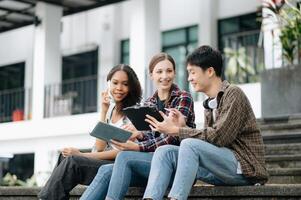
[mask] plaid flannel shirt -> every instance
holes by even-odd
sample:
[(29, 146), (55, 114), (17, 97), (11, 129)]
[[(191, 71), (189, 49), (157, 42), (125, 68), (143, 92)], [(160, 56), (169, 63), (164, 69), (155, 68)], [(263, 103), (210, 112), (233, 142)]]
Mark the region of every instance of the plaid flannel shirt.
[[(186, 125), (191, 128), (195, 128), (195, 124), (194, 103), (190, 93), (187, 92), (179, 89), (177, 85), (173, 84), (170, 98), (166, 106), (166, 108), (175, 108), (179, 110), (183, 115), (187, 117)], [(157, 132), (149, 131), (145, 131), (143, 134), (143, 139), (140, 139), (138, 143), (141, 152), (154, 152), (157, 147), (167, 144), (179, 145), (179, 137), (169, 136), (165, 134)], [(147, 100), (146, 103), (152, 104), (158, 108), (158, 101), (157, 103), (158, 92), (156, 91), (154, 95)], [(162, 112), (166, 112), (165, 110)]]
[(212, 110), (205, 110), (205, 128), (199, 130), (188, 128), (180, 128), (179, 137), (183, 139), (192, 137), (201, 139), (220, 147), (226, 147), (233, 151), (238, 161), (240, 162), (243, 174), (253, 183), (265, 183), (268, 178), (268, 174), (265, 165), (263, 140), (256, 122), (256, 118), (255, 117), (249, 101), (241, 89), (236, 86), (230, 85), (227, 81), (223, 81), (222, 88), (219, 92), (217, 97), (218, 105), (216, 112), (216, 119), (214, 123)]

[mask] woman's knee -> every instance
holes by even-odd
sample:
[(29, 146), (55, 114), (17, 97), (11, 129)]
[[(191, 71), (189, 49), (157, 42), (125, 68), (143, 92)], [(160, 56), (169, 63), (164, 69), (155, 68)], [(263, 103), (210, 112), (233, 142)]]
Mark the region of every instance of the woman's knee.
[(121, 163), (122, 165), (126, 165), (134, 158), (135, 160), (135, 156), (134, 154), (138, 152), (128, 151), (122, 151), (118, 153), (117, 156), (115, 160), (115, 164)]
[(109, 180), (110, 179), (112, 174), (113, 168), (114, 165), (112, 164), (105, 164), (107, 165), (103, 165), (99, 168), (96, 176), (98, 177), (102, 177)]

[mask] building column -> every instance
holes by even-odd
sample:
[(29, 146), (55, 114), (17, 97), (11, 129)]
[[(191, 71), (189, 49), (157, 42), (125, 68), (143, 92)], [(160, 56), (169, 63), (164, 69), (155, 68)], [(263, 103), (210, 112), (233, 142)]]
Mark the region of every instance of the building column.
[(152, 84), (149, 78), (148, 71), (148, 64), (152, 56), (160, 52), (161, 50), (161, 45), (160, 20), (160, 4), (159, 0), (132, 0), (131, 2), (130, 33), (130, 64), (133, 68), (137, 74), (143, 89), (143, 97), (149, 97), (153, 93), (153, 89)]
[(217, 0), (202, 0), (201, 3), (200, 13), (201, 13), (198, 26), (199, 45), (209, 45), (217, 49), (217, 36), (218, 38), (217, 29), (217, 23), (218, 17), (217, 19), (218, 4)]
[(280, 39), (280, 29), (278, 21), (276, 21), (276, 19), (271, 17), (267, 17), (270, 11), (266, 8), (263, 8), (262, 11), (263, 20), (262, 25), (262, 31), (264, 39), (264, 50), (265, 68), (268, 69), (274, 68), (278, 68), (282, 66), (282, 47)]
[(44, 115), (44, 89), (46, 84), (56, 83), (60, 82), (61, 78), (61, 60), (60, 41), (61, 25), (62, 11), (62, 7), (42, 2), (38, 2), (36, 8), (36, 14), (41, 22), (35, 28), (34, 44), (33, 55), (33, 74), (32, 97), (32, 120), (39, 120), (43, 119)]
[(58, 160), (59, 152), (55, 150), (53, 150), (45, 149), (44, 147), (40, 146), (39, 146), (37, 150), (34, 153), (34, 172), (38, 186), (44, 186), (47, 181), (49, 178)]
[(102, 91), (106, 90), (107, 86), (106, 82), (106, 78), (110, 70), (119, 63), (120, 41), (118, 40), (118, 36), (120, 29), (120, 20), (119, 5), (115, 5), (113, 6), (107, 7), (103, 10), (105, 18), (100, 26), (101, 28), (101, 33), (99, 43), (100, 48), (98, 53), (99, 57), (98, 66), (98, 87), (97, 91), (98, 101), (98, 111), (100, 111), (101, 93)]

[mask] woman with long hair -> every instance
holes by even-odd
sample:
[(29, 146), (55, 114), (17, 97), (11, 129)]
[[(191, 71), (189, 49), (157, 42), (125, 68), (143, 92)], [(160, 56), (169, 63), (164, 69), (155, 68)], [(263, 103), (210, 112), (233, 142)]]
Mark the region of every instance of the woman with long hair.
[[(147, 182), (150, 170), (153, 153), (157, 147), (168, 144), (179, 145), (179, 138), (161, 133), (152, 131), (145, 133), (139, 132), (131, 125), (127, 125), (125, 128), (134, 132), (137, 138), (149, 138), (144, 141), (136, 144), (130, 141), (123, 143), (113, 141), (114, 146), (122, 150), (136, 150), (134, 151), (121, 151), (116, 158), (114, 165), (110, 164), (104, 165), (100, 167), (96, 176), (82, 196), (80, 200), (87, 200), (106, 199), (104, 198), (115, 200), (124, 198), (129, 186), (145, 186)], [(179, 89), (175, 83), (174, 85), (175, 74), (175, 63), (173, 58), (169, 55), (165, 53), (159, 53), (152, 57), (149, 66), (149, 74), (151, 79), (156, 87), (156, 92), (145, 102), (157, 106), (157, 109), (167, 114), (172, 115), (172, 113), (169, 114), (169, 109), (174, 108), (181, 112), (186, 118), (186, 125), (190, 127), (195, 127), (195, 118), (193, 104), (193, 100), (191, 96), (188, 92)]]
[[(96, 139), (92, 152), (82, 152), (78, 149), (73, 147), (64, 148), (59, 156), (59, 160), (56, 166), (46, 184), (38, 195), (39, 199), (56, 200), (62, 200), (69, 199), (69, 193), (77, 184), (88, 185), (90, 184), (96, 174), (99, 167), (105, 164), (112, 163), (119, 151), (110, 144), (100, 139)], [(123, 108), (134, 105), (140, 102), (142, 92), (140, 84), (136, 74), (130, 66), (122, 64), (119, 64), (111, 69), (107, 76), (107, 80), (109, 85), (107, 91), (103, 91), (101, 97), (102, 97), (101, 106), (101, 115), (100, 120), (109, 124), (119, 127), (131, 123), (122, 111)]]

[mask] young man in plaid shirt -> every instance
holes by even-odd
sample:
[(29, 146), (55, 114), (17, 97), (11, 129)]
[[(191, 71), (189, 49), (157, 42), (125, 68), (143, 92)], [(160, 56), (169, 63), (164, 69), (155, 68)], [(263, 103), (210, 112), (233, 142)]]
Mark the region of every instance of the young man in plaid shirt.
[(185, 124), (185, 119), (181, 113), (173, 109), (174, 114), (167, 116), (161, 113), (164, 118), (164, 122), (159, 122), (155, 119), (149, 116), (147, 120), (152, 126), (154, 131), (159, 131), (168, 135), (180, 137), (181, 142), (180, 147), (171, 145), (166, 145), (158, 148), (153, 157), (150, 175), (145, 193), (143, 198), (157, 200), (162, 199), (169, 184), (173, 183), (168, 196), (171, 199), (183, 200), (188, 198), (191, 187), (196, 179), (215, 185), (249, 185), (258, 183), (263, 184), (267, 181), (268, 175), (265, 165), (263, 140), (250, 104), (247, 98), (240, 88), (222, 80), (221, 76), (222, 72), (222, 57), (220, 53), (208, 46), (201, 46), (188, 56), (187, 60), (188, 80), (192, 85), (195, 91), (205, 93), (209, 98), (204, 102), (205, 112), (205, 124), (204, 128), (199, 130), (187, 127)]

